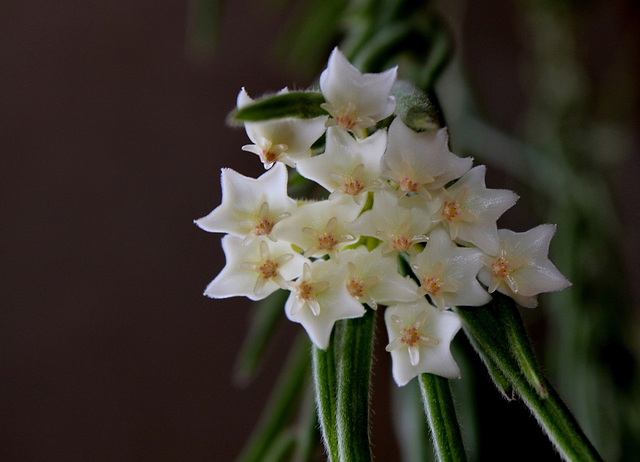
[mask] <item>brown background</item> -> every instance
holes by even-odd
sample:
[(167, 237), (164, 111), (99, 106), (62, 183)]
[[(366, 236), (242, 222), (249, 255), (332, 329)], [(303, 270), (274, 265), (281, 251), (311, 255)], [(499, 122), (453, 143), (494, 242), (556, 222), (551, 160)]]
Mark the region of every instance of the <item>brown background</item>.
[[(262, 169), (254, 157), (239, 150), (246, 141), (243, 131), (226, 128), (225, 119), (242, 85), (254, 96), (289, 85), (304, 87), (310, 82), (286, 71), (269, 57), (270, 38), (278, 32), (282, 20), (265, 7), (266, 2), (232, 1), (225, 13), (217, 54), (211, 63), (197, 66), (185, 59), (186, 2), (112, 0), (100, 2), (65, 1), (4, 2), (0, 9), (0, 263), (2, 267), (0, 321), (0, 460), (22, 461), (229, 460), (237, 455), (257, 416), (290, 337), (300, 326), (285, 325), (260, 380), (246, 389), (234, 388), (230, 378), (233, 361), (245, 331), (250, 303), (242, 298), (218, 303), (200, 295), (223, 264), (218, 237), (199, 230), (192, 222), (220, 203), (219, 169), (227, 166), (256, 177)], [(515, 51), (500, 22), (501, 6), (488, 11), (486, 20), (474, 13), (466, 26), (473, 37), (484, 36), (493, 53), (475, 42), (468, 49), (494, 61), (477, 67), (480, 90), (504, 96), (503, 104), (489, 97), (489, 112), (500, 122), (509, 123), (522, 96), (507, 54)], [(378, 362), (374, 435), (378, 460), (395, 460), (395, 448), (384, 403), (389, 381), (388, 360), (383, 353)], [(631, 184), (637, 177), (637, 159), (631, 159), (622, 175)], [(637, 221), (636, 188), (623, 190), (633, 198), (626, 218)], [(500, 81), (485, 69), (505, 68)], [(492, 411), (505, 405), (490, 398)], [(533, 423), (518, 432), (537, 432)]]

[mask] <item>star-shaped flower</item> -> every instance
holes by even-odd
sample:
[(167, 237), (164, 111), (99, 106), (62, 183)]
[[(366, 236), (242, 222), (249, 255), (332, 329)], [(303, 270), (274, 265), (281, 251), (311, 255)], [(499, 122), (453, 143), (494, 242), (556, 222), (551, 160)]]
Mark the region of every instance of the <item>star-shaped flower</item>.
[(518, 197), (514, 192), (508, 190), (486, 189), (485, 180), (486, 167), (481, 165), (473, 168), (447, 189), (443, 191), (441, 199), (443, 203), (439, 210), (431, 217), (432, 221), (442, 223), (449, 231), (451, 238), (461, 243), (473, 244), (485, 252), (495, 254), (498, 249), (497, 227), (496, 222), (499, 217), (517, 201)]
[[(254, 143), (243, 146), (243, 150), (257, 154), (267, 169), (277, 162), (281, 162), (295, 168), (297, 161), (311, 156), (311, 146), (325, 132), (326, 115), (310, 119), (292, 118), (277, 119), (260, 122), (245, 122), (245, 129), (249, 138)], [(237, 99), (237, 107), (243, 107), (253, 101), (243, 88), (240, 92)]]
[(409, 277), (403, 277), (397, 271), (397, 259), (389, 254), (383, 255), (380, 246), (369, 252), (364, 245), (359, 247), (342, 251), (340, 255), (341, 263), (346, 263), (348, 271), (346, 282), (346, 286), (350, 294), (362, 303), (365, 303), (375, 310), (379, 304), (388, 304), (400, 302), (410, 302), (420, 297), (416, 283)]
[(396, 105), (395, 98), (389, 94), (396, 80), (397, 66), (382, 73), (367, 73), (363, 74), (347, 60), (337, 47), (332, 52), (329, 59), (327, 69), (322, 72), (319, 82), (322, 93), (326, 101), (322, 106), (333, 118), (327, 121), (327, 125), (336, 125), (355, 134), (360, 137), (365, 129), (374, 125), (379, 121), (393, 114)]
[(341, 195), (351, 196), (358, 204), (362, 205), (367, 192), (380, 185), (380, 160), (386, 148), (386, 130), (380, 130), (360, 141), (355, 140), (349, 133), (336, 127), (331, 127), (327, 130), (326, 143), (326, 149), (323, 154), (298, 162), (298, 170), (301, 175), (316, 182), (332, 193), (329, 197), (332, 199)]
[(411, 303), (405, 303), (389, 306), (385, 312), (385, 319), (389, 340), (386, 350), (390, 352), (392, 357), (392, 374), (398, 386), (403, 386), (416, 376), (423, 373), (430, 373), (449, 378), (460, 378), (460, 370), (450, 351), (450, 344), (461, 327), (461, 320), (456, 313), (448, 311), (439, 311), (432, 306), (423, 298)]
[(427, 233), (434, 226), (429, 218), (433, 212), (427, 202), (421, 200), (415, 201), (414, 198), (398, 197), (394, 194), (386, 190), (374, 191), (374, 202), (372, 208), (361, 215), (347, 228), (356, 234), (375, 237), (384, 242), (381, 249), (384, 254), (394, 251), (403, 251), (416, 254), (415, 244), (428, 241)]
[(441, 129), (436, 132), (417, 132), (407, 127), (398, 116), (391, 124), (388, 131), (388, 147), (381, 161), (382, 174), (396, 184), (400, 193), (406, 195), (417, 193), (427, 198), (431, 197), (430, 193), (446, 185), (449, 181), (459, 178), (471, 168), (472, 158), (460, 158), (449, 151), (447, 129)]
[(237, 296), (245, 296), (252, 300), (261, 300), (279, 288), (287, 288), (287, 282), (302, 274), (303, 265), (307, 260), (292, 250), (289, 244), (282, 242), (273, 242), (262, 239), (256, 240), (244, 246), (241, 238), (231, 235), (227, 235), (221, 239), (226, 259), (226, 265), (218, 275), (207, 287), (204, 294), (213, 298), (225, 298)]
[(532, 308), (538, 305), (537, 294), (562, 290), (572, 285), (548, 258), (549, 245), (556, 229), (555, 225), (543, 224), (522, 233), (518, 233), (505, 229), (498, 230), (499, 248), (497, 254), (484, 256), (482, 260), (484, 265), (478, 276), (481, 282), (486, 285), (491, 293), (496, 290), (511, 297), (523, 307)]
[(356, 236), (347, 230), (346, 224), (352, 222), (358, 215), (360, 208), (348, 196), (334, 201), (325, 200), (307, 203), (299, 206), (295, 214), (279, 223), (275, 230), (279, 238), (284, 239), (302, 249), (306, 257), (321, 257), (328, 254), (334, 257), (341, 248), (355, 240)]
[(292, 321), (300, 323), (304, 327), (313, 343), (319, 348), (326, 349), (328, 345), (332, 329), (337, 320), (360, 317), (366, 312), (364, 306), (352, 297), (347, 290), (345, 283), (346, 275), (345, 265), (341, 265), (333, 260), (317, 260), (312, 263), (304, 263), (303, 275), (294, 282), (287, 285), (291, 293), (285, 305), (286, 316)]
[(489, 302), (491, 298), (475, 278), (482, 267), (481, 257), (484, 255), (478, 249), (457, 247), (451, 240), (447, 232), (441, 228), (436, 228), (430, 234), (430, 241), (420, 254), (411, 258), (411, 265), (420, 282), (420, 292), (427, 295), (439, 310), (456, 306), (480, 306)]
[(245, 243), (257, 237), (263, 236), (275, 241), (276, 239), (272, 231), (276, 223), (292, 214), (297, 208), (296, 202), (287, 196), (287, 167), (280, 163), (256, 179), (244, 176), (228, 168), (222, 169), (221, 181), (222, 185), (222, 203), (208, 215), (195, 221), (200, 228), (210, 232), (222, 232), (245, 237)]

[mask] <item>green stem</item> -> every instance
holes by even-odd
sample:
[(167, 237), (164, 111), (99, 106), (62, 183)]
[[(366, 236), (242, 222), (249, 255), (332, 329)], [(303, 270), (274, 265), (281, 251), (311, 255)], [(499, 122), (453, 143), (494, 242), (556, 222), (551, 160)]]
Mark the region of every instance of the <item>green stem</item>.
[[(543, 388), (547, 394), (541, 395), (525, 376), (520, 363), (516, 358), (517, 353), (512, 346), (513, 340), (503, 334), (502, 329), (496, 329), (502, 322), (495, 306), (487, 305), (483, 307), (467, 308), (456, 308), (463, 321), (463, 327), (473, 344), (480, 344), (484, 353), (501, 371), (504, 376), (511, 382), (513, 389), (531, 411), (552, 443), (566, 461), (602, 461), (600, 457), (554, 389), (537, 369), (537, 365), (529, 363), (527, 367), (534, 367), (536, 377), (541, 378)], [(521, 338), (517, 342), (528, 342), (528, 339)]]
[(335, 347), (336, 331), (335, 327), (329, 345), (326, 350), (319, 349), (314, 344), (312, 351), (313, 376), (315, 387), (315, 396), (319, 422), (326, 452), (330, 462), (336, 462), (339, 460), (338, 451), (338, 440), (336, 428), (336, 418), (335, 414), (336, 404), (336, 375), (334, 351)]
[(342, 321), (344, 328), (342, 346), (337, 354), (336, 370), (337, 374), (337, 414), (338, 449), (341, 462), (363, 462), (372, 460), (369, 433), (369, 398), (375, 312), (369, 308), (363, 317)]
[(467, 460), (460, 430), (458, 423), (448, 380), (432, 374), (425, 373), (420, 375), (419, 380), (425, 411), (433, 439), (435, 453), (440, 462), (455, 462)]

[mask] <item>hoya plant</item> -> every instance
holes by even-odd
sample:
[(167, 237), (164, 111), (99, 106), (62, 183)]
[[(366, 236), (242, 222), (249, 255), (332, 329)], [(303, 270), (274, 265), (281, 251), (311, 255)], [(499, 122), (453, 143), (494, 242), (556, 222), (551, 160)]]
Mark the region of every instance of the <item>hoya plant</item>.
[[(448, 380), (465, 379), (450, 347), (456, 335), (466, 335), (500, 391), (509, 399), (518, 398), (525, 403), (559, 454), (566, 460), (595, 461), (601, 458), (539, 368), (517, 308), (536, 308), (539, 294), (565, 290), (572, 284), (547, 256), (557, 226), (546, 222), (521, 233), (499, 227), (499, 218), (519, 200), (515, 192), (485, 184), (486, 167), (451, 151), (448, 132), (436, 102), (409, 82), (398, 78), (398, 66), (379, 72), (362, 72), (334, 47), (315, 88), (304, 91), (283, 90), (253, 100), (242, 87), (230, 119), (243, 126), (250, 142), (241, 149), (264, 165), (265, 173), (254, 179), (225, 167), (221, 173), (222, 203), (195, 223), (205, 231), (223, 234), (221, 242), (227, 262), (203, 292), (210, 298), (244, 297), (265, 303), (265, 313), (279, 311), (305, 331), (310, 344), (291, 348), (302, 358), (310, 354), (316, 412), (326, 457), (330, 461), (360, 461), (373, 459), (369, 427), (369, 399), (375, 317), (382, 316), (386, 327), (385, 349), (391, 357), (393, 380), (398, 388), (417, 381), (438, 460), (467, 460)], [(276, 423), (245, 452), (245, 461), (291, 452), (312, 454), (313, 443), (295, 436), (275, 444), (281, 433)], [(291, 387), (282, 392), (282, 410), (293, 404), (287, 400), (293, 389), (300, 389), (306, 361), (300, 360), (286, 372)], [(267, 314), (262, 321), (267, 326), (274, 314)]]

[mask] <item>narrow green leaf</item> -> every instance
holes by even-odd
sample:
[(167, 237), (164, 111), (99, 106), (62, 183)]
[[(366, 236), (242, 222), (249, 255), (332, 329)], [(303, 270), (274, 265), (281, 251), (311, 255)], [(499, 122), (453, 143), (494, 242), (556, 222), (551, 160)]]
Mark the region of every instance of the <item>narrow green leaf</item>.
[(373, 342), (375, 311), (368, 309), (363, 317), (339, 322), (343, 325), (342, 338), (342, 346), (338, 352), (336, 364), (337, 378), (337, 406), (336, 421), (338, 436), (338, 449), (341, 462), (365, 462), (372, 459), (369, 435), (369, 418), (370, 382)]
[(330, 342), (326, 350), (319, 349), (314, 344), (312, 347), (312, 354), (313, 376), (315, 388), (315, 398), (318, 411), (318, 417), (324, 444), (329, 462), (339, 462), (338, 447), (338, 440), (336, 426), (336, 377), (335, 354), (335, 346), (337, 326), (335, 326), (331, 336)]
[(471, 344), (480, 357), (485, 366), (486, 367), (490, 377), (498, 390), (506, 400), (510, 401), (514, 399), (515, 397), (512, 385), (508, 378), (504, 374), (500, 368), (495, 364), (491, 356), (486, 352), (485, 352), (482, 344), (478, 342), (474, 336), (468, 334), (468, 338)]
[(263, 461), (262, 457), (267, 453), (277, 437), (283, 430), (287, 422), (293, 414), (296, 403), (298, 402), (308, 376), (309, 364), (309, 343), (306, 335), (300, 335), (291, 348), (289, 354), (258, 423), (238, 460), (242, 462), (254, 462)]
[(283, 317), (284, 313), (282, 308), (289, 294), (289, 291), (278, 290), (265, 299), (260, 301), (255, 305), (250, 324), (249, 329), (235, 363), (234, 370), (234, 380), (237, 384), (242, 385), (246, 384), (250, 380), (257, 370), (264, 357), (278, 323)]
[(528, 381), (541, 397), (546, 397), (547, 393), (545, 385), (546, 380), (541, 375), (535, 355), (516, 305), (513, 300), (505, 295), (496, 292), (493, 295), (492, 303), (495, 308), (495, 312), (504, 329), (512, 349), (512, 353), (519, 365), (521, 370)]
[(328, 114), (320, 105), (325, 102), (322, 93), (315, 91), (292, 91), (284, 93), (279, 93), (262, 97), (249, 104), (231, 112), (228, 119), (231, 123), (264, 121), (289, 117), (298, 118), (312, 118)]
[(440, 462), (447, 462), (466, 461), (467, 459), (450, 389), (448, 379), (426, 373), (419, 376), (420, 387), (425, 411), (433, 439), (435, 453)]
[[(474, 307), (468, 308), (460, 307), (456, 309), (463, 321), (463, 327), (473, 344), (480, 344), (484, 352), (511, 383), (514, 390), (530, 410), (560, 455), (567, 461), (602, 461), (596, 450), (580, 428), (576, 420), (550, 384), (544, 383), (547, 393), (546, 397), (541, 396), (525, 377), (501, 324), (496, 315), (494, 306), (490, 304), (482, 307)], [(544, 376), (538, 372), (539, 378)]]

